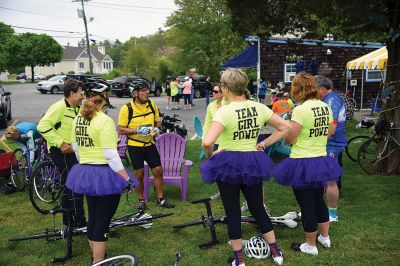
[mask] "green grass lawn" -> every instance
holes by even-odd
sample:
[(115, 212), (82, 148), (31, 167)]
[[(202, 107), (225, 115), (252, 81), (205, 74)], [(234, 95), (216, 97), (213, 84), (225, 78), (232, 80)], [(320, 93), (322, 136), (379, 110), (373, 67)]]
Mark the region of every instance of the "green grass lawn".
[[(339, 223), (332, 224), (330, 234), (332, 242), (332, 248), (328, 250), (319, 247), (320, 256), (311, 256), (290, 250), (290, 243), (304, 241), (304, 235), (301, 223), (294, 229), (275, 227), (275, 232), (280, 246), (285, 256), (285, 265), (399, 265), (400, 257), (400, 191), (400, 176), (366, 176), (360, 168), (344, 155), (343, 197), (339, 204)], [(222, 243), (206, 250), (199, 249), (198, 244), (208, 241), (210, 237), (209, 231), (201, 226), (196, 226), (176, 231), (172, 230), (172, 225), (197, 219), (206, 214), (204, 206), (180, 202), (180, 193), (177, 187), (165, 187), (165, 197), (177, 205), (172, 211), (174, 215), (155, 221), (150, 229), (135, 227), (117, 229), (115, 235), (109, 239), (107, 252), (109, 256), (125, 253), (132, 253), (136, 255), (140, 265), (174, 265), (174, 252), (178, 250), (182, 253), (181, 265), (226, 265), (226, 260), (231, 253), (225, 225), (217, 224), (217, 234)], [(42, 215), (36, 212), (29, 201), (28, 193), (25, 191), (8, 195), (0, 194), (0, 217), (0, 265), (47, 265), (50, 258), (64, 255), (65, 241), (56, 241), (48, 243), (42, 240), (34, 240), (10, 243), (7, 238), (38, 232), (44, 228), (53, 226), (53, 217), (49, 215)], [(209, 196), (217, 191), (216, 186), (203, 184), (199, 171), (199, 141), (189, 141), (186, 158), (194, 162), (189, 177), (188, 199), (192, 200)], [(279, 186), (272, 181), (265, 184), (265, 193), (268, 205), (274, 215), (282, 215), (289, 211), (298, 210), (291, 188)], [(73, 258), (66, 262), (65, 265), (89, 265), (91, 255), (85, 236), (77, 236), (73, 242)], [(122, 199), (116, 216), (129, 213), (135, 210)], [(258, 233), (253, 225), (242, 225), (245, 240)], [(164, 210), (154, 204), (154, 193), (151, 189), (148, 213), (157, 213)], [(214, 215), (223, 214), (223, 209), (220, 199), (212, 201)], [(253, 260), (245, 258), (246, 265), (272, 265), (270, 260)], [(348, 127), (349, 137), (362, 132), (355, 129), (355, 122), (349, 122)], [(56, 217), (55, 224), (61, 225), (61, 217)]]

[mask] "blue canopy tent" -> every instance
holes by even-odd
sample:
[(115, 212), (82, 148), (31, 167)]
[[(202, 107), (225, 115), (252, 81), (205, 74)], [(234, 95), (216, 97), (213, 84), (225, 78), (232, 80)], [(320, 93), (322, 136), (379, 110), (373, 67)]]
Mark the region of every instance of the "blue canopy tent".
[(236, 68), (240, 68), (238, 67), (245, 68), (256, 67), (257, 65), (258, 58), (257, 49), (258, 51), (257, 45), (251, 45), (251, 46), (236, 56), (230, 59), (223, 64), (222, 63), (222, 68), (230, 68), (228, 67)]

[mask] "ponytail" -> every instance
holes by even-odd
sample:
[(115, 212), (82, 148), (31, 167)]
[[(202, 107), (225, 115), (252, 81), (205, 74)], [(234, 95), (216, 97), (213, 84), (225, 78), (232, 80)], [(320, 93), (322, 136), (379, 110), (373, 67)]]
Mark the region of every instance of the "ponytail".
[(99, 109), (98, 105), (100, 105), (103, 101), (103, 99), (99, 99), (91, 98), (85, 102), (83, 107), (80, 112), (82, 116), (88, 120), (91, 120)]
[(244, 93), (244, 95), (247, 101), (248, 100), (250, 99), (250, 92), (246, 89), (245, 88), (243, 95)]

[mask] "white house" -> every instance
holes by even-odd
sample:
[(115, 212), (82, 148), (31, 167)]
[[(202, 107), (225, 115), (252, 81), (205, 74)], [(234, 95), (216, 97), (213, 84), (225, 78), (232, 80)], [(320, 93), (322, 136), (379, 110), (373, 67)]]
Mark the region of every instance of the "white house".
[[(34, 69), (34, 73), (37, 74), (45, 75), (45, 76), (57, 74), (66, 74), (71, 71), (75, 73), (84, 73), (90, 71), (89, 64), (89, 58), (86, 47), (78, 47), (66, 46), (62, 48), (64, 48), (62, 60), (60, 62), (51, 64), (47, 66), (36, 66)], [(99, 46), (98, 49), (92, 48), (90, 49), (91, 53), (93, 68), (93, 74), (106, 74), (110, 72), (113, 68), (113, 61), (110, 56), (105, 54), (105, 50), (103, 46)], [(25, 73), (29, 76), (31, 76), (31, 69), (28, 65), (25, 68)]]

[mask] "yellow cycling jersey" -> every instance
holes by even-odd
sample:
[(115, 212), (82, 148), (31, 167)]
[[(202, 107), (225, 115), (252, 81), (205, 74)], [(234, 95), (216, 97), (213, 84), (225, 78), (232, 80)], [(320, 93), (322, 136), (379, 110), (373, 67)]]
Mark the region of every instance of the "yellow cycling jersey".
[(64, 97), (63, 99), (51, 105), (39, 122), (37, 126), (37, 129), (46, 140), (50, 148), (51, 147), (55, 147), (60, 148), (63, 142), (68, 143), (72, 143), (71, 138), (71, 126), (74, 119), (79, 111), (79, 107), (72, 108)]
[[(160, 122), (159, 112), (155, 102), (149, 101), (144, 104), (137, 103), (132, 100), (131, 99), (130, 103), (132, 107), (132, 119), (129, 118), (129, 109), (127, 105), (123, 105), (120, 110), (118, 120), (118, 126), (126, 126), (130, 128), (138, 128), (139, 126), (150, 125), (153, 127), (155, 123)], [(128, 136), (128, 146), (137, 146), (139, 147), (148, 146), (155, 143), (152, 136), (142, 136), (138, 134), (132, 134)], [(152, 109), (150, 106), (151, 103)]]

